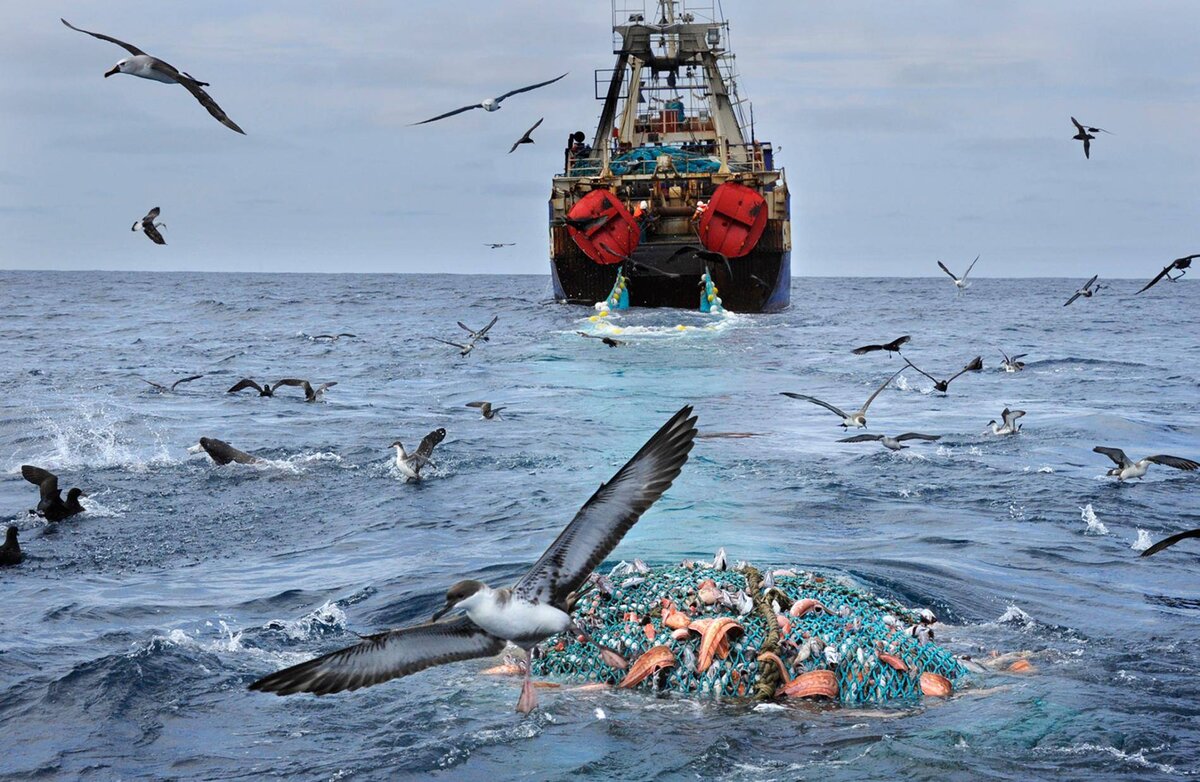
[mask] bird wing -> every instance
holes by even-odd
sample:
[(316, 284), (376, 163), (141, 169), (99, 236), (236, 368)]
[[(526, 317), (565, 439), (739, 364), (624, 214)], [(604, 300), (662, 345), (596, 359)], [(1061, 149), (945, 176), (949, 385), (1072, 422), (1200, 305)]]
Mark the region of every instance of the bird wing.
[(196, 81), (187, 77), (183, 77), (178, 80), (198, 101), (215, 118), (225, 126), (241, 134), (246, 134), (236, 123), (232, 121), (220, 107)]
[(672, 416), (608, 482), (602, 484), (524, 577), (514, 587), (514, 593), (526, 599), (563, 607), (569, 594), (579, 588), (591, 572), (615, 547), (642, 515), (671, 485), (680, 472), (694, 443), (696, 419), (689, 404)]
[(1085, 132), (1084, 126), (1080, 123), (1072, 116), (1071, 119), (1072, 122), (1077, 129), (1077, 130), (1081, 132)]
[(357, 334), (347, 333), (340, 333), (336, 336), (340, 337), (357, 338)]
[(904, 357), (907, 365), (912, 368), (916, 371), (932, 381), (936, 383), (939, 382), (937, 378), (922, 370), (914, 364), (906, 357)]
[(979, 254), (972, 262), (964, 274), (962, 280), (965, 281), (969, 275), (974, 266), (979, 259)]
[(22, 465), (21, 470), (22, 476), (29, 482), (39, 486), (41, 499), (57, 496), (58, 492), (58, 479), (56, 475), (42, 468), (30, 465)]
[(945, 264), (939, 260), (937, 264), (943, 271), (953, 279), (956, 281), (959, 279), (945, 266)]
[(433, 122), (452, 116), (474, 109), (482, 108), (481, 104), (477, 103), (476, 104), (468, 105), (417, 123), (412, 123), (413, 126), (417, 125), (426, 124)]
[(1167, 455), (1153, 455), (1145, 458), (1148, 461), (1186, 471), (1194, 471), (1200, 468), (1200, 463), (1188, 459)]
[(524, 140), (524, 136), (523, 138), (513, 143), (509, 150), (508, 154), (512, 154), (521, 144)]
[(316, 388), (314, 394), (318, 395), (322, 393), (326, 390), (338, 384), (338, 381), (331, 381), (322, 384)]
[(308, 381), (303, 379), (289, 378), (278, 380), (274, 387), (277, 388), (280, 386), (291, 386), (302, 387), (307, 386), (311, 387)]
[(869, 345), (865, 345), (857, 348), (852, 351), (852, 354), (857, 355), (862, 355), (869, 352), (883, 350), (884, 345), (873, 344)]
[(877, 441), (883, 438), (883, 435), (879, 434), (861, 434), (837, 440), (837, 442), (848, 443), (854, 443), (872, 441)]
[(187, 383), (203, 377), (203, 374), (198, 374), (198, 375), (186, 377), (175, 381), (170, 388), (173, 392), (177, 386), (181, 384)]
[(1098, 280), (1098, 274), (1097, 274), (1087, 281), (1083, 287), (1084, 291), (1088, 289)]
[(911, 335), (904, 335), (891, 342), (884, 346), (884, 347), (898, 352), (901, 346), (911, 341)]
[(972, 371), (978, 371), (982, 370), (982, 360), (981, 356), (977, 356), (961, 370), (952, 376), (946, 381), (946, 385), (948, 385), (958, 377), (967, 372)]
[(514, 95), (526, 92), (548, 85), (564, 78), (568, 74), (565, 73), (553, 79), (535, 84), (510, 91), (496, 98), (495, 101), (498, 104), (507, 98)]
[(1090, 137), (1085, 137), (1083, 140), (1083, 148), (1085, 152), (1085, 158), (1090, 160)]
[(113, 43), (123, 48), (135, 56), (146, 55), (145, 52), (134, 46), (120, 40), (103, 34), (87, 31), (72, 25), (64, 19), (60, 18), (62, 23), (71, 29), (91, 36), (106, 41)]
[(603, 339), (603, 337), (599, 335), (594, 335), (581, 331), (576, 331), (577, 334), (583, 337), (597, 339)]
[(870, 396), (863, 405), (859, 412), (864, 414), (874, 400), (891, 382), (891, 381), (904, 370), (900, 369), (891, 376), (877, 389)]
[(155, 225), (149, 222), (143, 222), (143, 231), (147, 237), (151, 239), (155, 244), (162, 245), (166, 244), (165, 240)]
[(1011, 427), (1011, 426), (1015, 425), (1015, 421), (1026, 414), (1026, 411), (1022, 410), (1012, 410), (1005, 408), (1002, 412), (1002, 418), (1005, 424)]
[(1148, 557), (1173, 545), (1185, 539), (1197, 537), (1200, 537), (1200, 529), (1194, 529), (1170, 536), (1156, 543), (1145, 550), (1141, 554), (1142, 557)]
[(935, 441), (940, 439), (941, 435), (931, 435), (913, 432), (908, 432), (899, 435), (895, 438), (897, 441), (918, 440)]
[(498, 320), (498, 315), (492, 318), (487, 325), (484, 326), (477, 334), (478, 337), (481, 338), (486, 335), (495, 324)]
[(1126, 468), (1133, 466), (1133, 464), (1122, 449), (1102, 446), (1097, 446), (1093, 448), (1093, 452), (1099, 453), (1105, 455), (1119, 467)]
[(474, 335), (476, 332), (468, 326), (461, 321), (457, 321), (457, 325), (461, 328), (469, 333), (469, 334)]
[(489, 634), (465, 616), (451, 621), (438, 622), (385, 632), (366, 637), (359, 643), (268, 675), (248, 685), (251, 690), (287, 695), (303, 691), (321, 695), (374, 685), (434, 666), (462, 660), (497, 655), (505, 646), (505, 641)]
[(1063, 306), (1068, 306), (1081, 296), (1083, 294), (1077, 292), (1067, 300)]
[(453, 346), (462, 350), (466, 350), (468, 346), (435, 337), (430, 337), (430, 338), (445, 344)]
[(844, 419), (850, 416), (840, 409), (828, 403), (811, 396), (790, 392), (781, 392), (781, 394), (792, 398), (810, 402), (827, 409)]
[(524, 133), (525, 137), (527, 137), (543, 123), (544, 117), (540, 119)]
[(423, 438), (417, 448), (414, 456), (421, 465), (428, 462), (436, 445), (443, 441), (446, 435), (445, 429), (441, 428), (432, 431)]
[(1011, 361), (1017, 361), (1022, 358), (1026, 357), (1029, 354), (1017, 354), (1011, 357)]
[(465, 404), (465, 406), (475, 408), (481, 408), (488, 403), (484, 401), (474, 401)]
[(1174, 268), (1174, 263), (1165, 267), (1150, 281), (1141, 289), (1137, 293), (1143, 292), (1153, 286), (1165, 276), (1167, 275), (1172, 268)]
[(235, 393), (247, 388), (252, 388), (261, 393), (263, 389), (253, 379), (243, 378), (228, 390), (227, 393)]
[(143, 377), (137, 375), (138, 379), (139, 379), (157, 389), (162, 391), (166, 391), (169, 389), (167, 387), (161, 384)]
[(142, 224), (151, 223), (159, 217), (160, 213), (160, 207), (156, 206), (149, 211), (142, 219)]

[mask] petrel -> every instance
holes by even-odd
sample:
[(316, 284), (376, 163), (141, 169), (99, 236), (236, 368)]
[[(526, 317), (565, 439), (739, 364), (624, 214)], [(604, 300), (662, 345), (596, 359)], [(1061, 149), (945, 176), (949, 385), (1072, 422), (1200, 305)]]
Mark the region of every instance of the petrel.
[(912, 432), (908, 432), (892, 437), (881, 434), (861, 434), (838, 440), (843, 443), (853, 443), (873, 441), (878, 441), (886, 448), (893, 451), (898, 451), (908, 447), (903, 445), (902, 442), (910, 440), (936, 441), (940, 439), (940, 435), (931, 435)]
[(576, 331), (577, 334), (583, 337), (601, 340), (606, 345), (610, 347), (617, 347), (627, 344), (627, 341), (615, 339), (611, 337), (603, 335), (595, 335), (580, 331)]
[(681, 255), (690, 254), (702, 260), (705, 264), (705, 269), (710, 264), (722, 264), (732, 279), (733, 273), (727, 256), (722, 253), (708, 250), (704, 248), (689, 245), (685, 245), (676, 250), (667, 260), (673, 259)]
[[(587, 637), (573, 622), (568, 609), (572, 594), (579, 590), (597, 565), (605, 559), (637, 521), (671, 485), (680, 472), (693, 445), (696, 429), (691, 406), (682, 407), (608, 482), (601, 485), (528, 572), (511, 588), (494, 589), (476, 580), (461, 580), (448, 589), (445, 602), (429, 623), (372, 635), (355, 645), (271, 674), (249, 685), (251, 689), (284, 695), (307, 691), (319, 695), (369, 686), (440, 664), (499, 654), (510, 641), (526, 651), (525, 677), (516, 710), (524, 714), (536, 707), (536, 694), (531, 681), (531, 650), (540, 642), (563, 631)], [(452, 610), (462, 610), (467, 615), (447, 621), (436, 621)], [(602, 647), (600, 652), (606, 661), (621, 662), (618, 654)]]
[(1093, 290), (1092, 286), (1098, 281), (1098, 275), (1095, 275), (1090, 279), (1067, 300), (1063, 306), (1068, 306), (1080, 297), (1090, 298), (1099, 290), (1107, 286), (1101, 286), (1097, 285)]
[(1002, 417), (1003, 425), (1001, 426), (994, 420), (989, 421), (987, 425), (991, 428), (991, 432), (996, 435), (1014, 435), (1020, 432), (1022, 425), (1017, 423), (1017, 419), (1027, 414), (1022, 410), (1011, 410), (1006, 407), (1002, 412)]
[(1075, 140), (1081, 140), (1083, 143), (1083, 147), (1085, 154), (1085, 158), (1090, 159), (1090, 141), (1095, 139), (1095, 136), (1090, 134), (1097, 132), (1102, 132), (1109, 133), (1109, 131), (1095, 127), (1086, 127), (1079, 122), (1073, 117), (1070, 118), (1077, 131), (1076, 135), (1072, 137)]
[(544, 118), (540, 118), (537, 122), (524, 133), (521, 138), (514, 142), (509, 151), (509, 155), (518, 148), (517, 147), (523, 144), (531, 144), (535, 143), (530, 134), (543, 122)]
[(877, 389), (873, 392), (860, 409), (853, 413), (849, 414), (838, 408), (828, 403), (811, 396), (790, 392), (781, 392), (782, 395), (816, 404), (829, 410), (840, 417), (842, 421), (839, 425), (845, 428), (866, 428), (866, 412), (873, 400), (903, 371), (903, 367), (891, 376)]
[(159, 383), (140, 376), (137, 378), (151, 386), (160, 393), (174, 392), (178, 385), (190, 382), (205, 376), (202, 373), (197, 375), (185, 377), (174, 381), (169, 387)]
[[(201, 437), (198, 444), (198, 448), (203, 450), (217, 465), (225, 465), (233, 462), (241, 464), (257, 463), (259, 459), (232, 446), (228, 443), (216, 438)], [(196, 450), (193, 448), (188, 451)]]
[(553, 83), (565, 77), (567, 72), (553, 79), (510, 91), (498, 97), (486, 99), (479, 103), (464, 106), (420, 122), (412, 124), (419, 125), (433, 122), (471, 110), (481, 108), (488, 112), (493, 112), (499, 110), (503, 101), (511, 96), (533, 90)]
[(341, 337), (356, 338), (356, 335), (351, 333), (339, 333), (337, 334), (320, 334), (312, 337), (313, 341), (322, 340), (327, 340), (331, 342), (337, 342)]
[(1116, 477), (1120, 482), (1134, 478), (1141, 479), (1148, 471), (1151, 464), (1158, 464), (1186, 471), (1194, 471), (1200, 468), (1200, 463), (1188, 459), (1167, 455), (1155, 455), (1146, 457), (1136, 462), (1129, 459), (1122, 449), (1102, 446), (1095, 446), (1093, 451), (1104, 455), (1111, 459), (1117, 466), (1108, 470), (1106, 475)]
[(471, 342), (480, 341), (489, 342), (488, 333), (498, 320), (498, 316), (494, 316), (486, 325), (477, 331), (458, 320), (457, 325), (468, 333)]
[(510, 243), (492, 243), (484, 243), (484, 246), (488, 247), (493, 250), (502, 248), (508, 246), (515, 246), (516, 242)]
[[(1172, 282), (1176, 282), (1184, 276), (1190, 266), (1193, 259), (1200, 257), (1200, 254), (1196, 254), (1176, 259), (1169, 264), (1141, 289), (1136, 293), (1141, 293), (1153, 286), (1158, 282), (1165, 277)], [(1169, 272), (1180, 271), (1179, 275), (1173, 277)]]
[(7, 529), (4, 545), (0, 547), (0, 566), (10, 566), (19, 564), (24, 560), (24, 555), (20, 547), (18, 540), (18, 527), (10, 525)]
[(282, 386), (291, 386), (302, 387), (305, 393), (305, 402), (314, 402), (318, 400), (326, 390), (338, 384), (337, 381), (327, 382), (320, 385), (314, 389), (308, 380), (304, 379), (288, 378), (277, 381), (274, 387), (276, 391)]
[(921, 374), (934, 382), (934, 390), (943, 393), (948, 393), (948, 385), (961, 375), (967, 372), (977, 372), (982, 370), (983, 366), (981, 356), (977, 356), (961, 370), (946, 380), (940, 380), (915, 366), (907, 357), (904, 357), (907, 364)]
[(882, 344), (874, 344), (864, 345), (853, 350), (853, 355), (861, 355), (875, 351), (882, 351), (900, 353), (902, 346), (911, 340), (910, 335), (904, 335), (888, 343)]
[(261, 386), (254, 380), (249, 378), (243, 378), (228, 390), (227, 393), (236, 393), (247, 388), (251, 388), (258, 392), (260, 397), (272, 397), (274, 394), (274, 389), (268, 383)]
[(435, 446), (444, 440), (446, 433), (445, 428), (438, 428), (425, 436), (421, 441), (415, 453), (411, 454), (407, 453), (401, 441), (397, 440), (390, 445), (397, 450), (396, 462), (397, 468), (406, 477), (407, 481), (420, 481), (420, 469), (430, 462), (430, 457)]
[(429, 337), (444, 344), (452, 346), (460, 350), (460, 356), (464, 358), (470, 354), (474, 348), (475, 344), (475, 340), (469, 340), (466, 345), (446, 340), (436, 337)]
[(225, 126), (239, 133), (244, 134), (243, 130), (229, 118), (203, 88), (209, 85), (157, 58), (149, 55), (138, 48), (115, 38), (75, 27), (65, 20), (60, 18), (63, 24), (71, 29), (117, 45), (127, 50), (133, 56), (118, 61), (114, 67), (104, 74), (105, 78), (118, 73), (124, 73), (168, 84), (178, 83), (184, 87), (207, 109), (210, 114)]
[(498, 414), (506, 407), (493, 407), (491, 403), (487, 401), (474, 401), (466, 404), (467, 407), (479, 408), (484, 419), (490, 420), (496, 417), (502, 417)]
[(160, 208), (156, 206), (152, 209), (140, 220), (133, 224), (131, 230), (136, 232), (140, 230), (155, 243), (161, 245), (166, 245), (165, 240), (157, 228), (166, 226), (165, 222), (155, 222), (160, 214)]
[[(1175, 534), (1163, 539), (1149, 547), (1141, 553), (1141, 557), (1148, 557), (1173, 545), (1185, 539), (1200, 537), (1200, 529), (1194, 529)], [(10, 531), (14, 528), (10, 527)]]
[(57, 476), (45, 469), (30, 465), (22, 465), (21, 470), (22, 476), (29, 482), (38, 486), (40, 491), (40, 499), (35, 512), (52, 522), (60, 521), (71, 516), (84, 512), (84, 508), (79, 501), (79, 497), (87, 495), (79, 488), (70, 489), (66, 503), (62, 500)]
[(1001, 365), (1004, 370), (1011, 373), (1023, 370), (1026, 366), (1025, 362), (1018, 360), (1028, 355), (1026, 354), (1018, 354), (1010, 356), (1002, 350), (1001, 351), (1003, 358)]
[(946, 274), (950, 276), (957, 288), (957, 293), (961, 294), (969, 285), (967, 279), (973, 267), (980, 257), (978, 254), (961, 278), (953, 274), (944, 263), (939, 260), (937, 264)]

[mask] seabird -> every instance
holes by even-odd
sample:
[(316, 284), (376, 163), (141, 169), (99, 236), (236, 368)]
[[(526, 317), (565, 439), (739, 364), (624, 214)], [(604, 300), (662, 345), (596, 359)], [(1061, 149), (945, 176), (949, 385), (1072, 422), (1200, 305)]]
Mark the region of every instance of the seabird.
[(1025, 362), (1018, 360), (1028, 355), (1026, 354), (1017, 354), (1011, 357), (1002, 350), (1001, 351), (1003, 358), (1001, 365), (1004, 371), (1011, 373), (1021, 371), (1026, 366)]
[(503, 417), (498, 414), (506, 407), (493, 407), (491, 403), (487, 401), (474, 401), (466, 404), (467, 407), (479, 408), (484, 419), (490, 420), (496, 417)]
[(899, 354), (902, 346), (911, 340), (910, 335), (904, 335), (888, 343), (882, 344), (874, 344), (864, 345), (853, 350), (853, 355), (861, 355), (875, 351), (880, 351), (893, 352)]
[(882, 434), (861, 434), (838, 440), (843, 443), (854, 443), (872, 441), (878, 441), (886, 448), (893, 451), (898, 451), (908, 447), (901, 444), (903, 441), (914, 440), (937, 441), (941, 436), (909, 432), (897, 436), (893, 438)]
[(155, 222), (160, 213), (160, 208), (156, 206), (147, 213), (143, 218), (132, 225), (131, 231), (136, 231), (140, 230), (155, 243), (161, 245), (167, 244), (158, 229), (160, 227), (166, 227), (165, 222)]
[(1063, 306), (1068, 306), (1080, 297), (1091, 298), (1096, 292), (1104, 287), (1098, 285), (1093, 290), (1092, 286), (1098, 281), (1098, 275), (1095, 275), (1090, 279), (1067, 300)]
[(873, 392), (860, 409), (852, 414), (848, 414), (842, 410), (828, 403), (814, 397), (791, 392), (781, 392), (782, 395), (816, 404), (829, 410), (842, 418), (841, 426), (845, 428), (866, 428), (866, 412), (873, 400), (903, 371), (903, 367), (891, 376), (877, 389)]
[(616, 250), (603, 241), (598, 241), (597, 246), (620, 260), (621, 264), (619, 271), (623, 274), (627, 268), (631, 273), (644, 271), (654, 275), (670, 278), (679, 278), (682, 274), (670, 272), (637, 262), (633, 257)]
[(993, 434), (998, 435), (1016, 435), (1022, 428), (1020, 424), (1016, 423), (1018, 419), (1027, 413), (1022, 410), (1011, 410), (1006, 407), (1002, 412), (1003, 425), (999, 427), (994, 419), (988, 422)]
[[(536, 707), (536, 694), (531, 681), (531, 651), (536, 644), (556, 634), (569, 631), (587, 637), (573, 622), (568, 609), (571, 595), (582, 587), (596, 566), (607, 557), (633, 525), (671, 485), (685, 463), (697, 432), (691, 406), (682, 407), (607, 483), (602, 484), (529, 571), (511, 588), (494, 589), (476, 580), (459, 581), (447, 590), (445, 605), (434, 614), (432, 622), (366, 637), (358, 644), (266, 676), (250, 685), (251, 689), (284, 695), (308, 691), (319, 695), (369, 686), (440, 664), (499, 654), (510, 641), (526, 651), (525, 678), (516, 710), (524, 714)], [(439, 623), (438, 618), (455, 609), (466, 611), (466, 616)], [(618, 654), (602, 647), (604, 660), (621, 662)]]
[(1107, 471), (1106, 475), (1118, 478), (1119, 482), (1135, 478), (1141, 479), (1147, 472), (1152, 463), (1166, 466), (1186, 471), (1194, 471), (1200, 468), (1200, 463), (1191, 460), (1169, 455), (1156, 455), (1146, 457), (1136, 462), (1131, 461), (1122, 449), (1102, 446), (1095, 446), (1092, 451), (1108, 456), (1117, 466)]
[(474, 348), (475, 344), (475, 340), (469, 340), (466, 345), (446, 340), (436, 337), (432, 337), (430, 338), (445, 344), (450, 345), (459, 349), (461, 358), (469, 355)]
[[(1136, 293), (1141, 293), (1153, 286), (1158, 282), (1165, 277), (1172, 282), (1176, 282), (1183, 277), (1190, 266), (1193, 259), (1200, 257), (1199, 253), (1174, 260), (1140, 290)], [(1172, 277), (1170, 272), (1178, 270), (1181, 274)]]
[(71, 29), (117, 45), (127, 50), (133, 56), (119, 60), (112, 69), (104, 74), (105, 78), (118, 73), (123, 73), (168, 84), (178, 83), (184, 87), (207, 109), (210, 114), (225, 126), (243, 135), (243, 130), (229, 118), (203, 88), (209, 85), (177, 69), (164, 61), (149, 55), (136, 47), (112, 37), (98, 33), (88, 31), (75, 27), (65, 20), (60, 18), (63, 24)]
[(468, 105), (414, 124), (419, 125), (433, 122), (471, 110), (481, 108), (488, 112), (493, 112), (499, 110), (503, 101), (509, 97), (536, 89), (553, 83), (565, 77), (567, 72), (553, 79), (510, 91), (498, 97), (486, 99), (479, 103)]
[(733, 273), (727, 256), (719, 252), (707, 250), (706, 248), (689, 245), (684, 245), (671, 254), (668, 261), (684, 254), (690, 254), (700, 259), (704, 262), (707, 270), (708, 264), (722, 264), (732, 279)]
[[(1141, 553), (1141, 557), (1148, 557), (1173, 545), (1185, 539), (1200, 537), (1200, 529), (1193, 529), (1170, 536), (1152, 545)], [(10, 527), (10, 532), (15, 528)]]
[(576, 331), (577, 334), (583, 337), (600, 340), (606, 345), (613, 348), (627, 344), (626, 341), (613, 338), (609, 336), (588, 334), (588, 333), (581, 331)]
[(489, 342), (488, 333), (498, 320), (498, 316), (494, 316), (486, 326), (477, 331), (474, 330), (460, 321), (456, 322), (458, 326), (469, 333), (469, 338), (471, 342), (480, 341)]
[(318, 340), (328, 340), (332, 342), (337, 342), (341, 337), (356, 338), (356, 335), (351, 333), (339, 333), (337, 334), (324, 334), (316, 335), (311, 338), (315, 341)]
[(446, 433), (445, 428), (438, 428), (428, 434), (423, 438), (414, 454), (408, 454), (400, 440), (394, 441), (390, 446), (397, 449), (396, 465), (398, 469), (410, 481), (420, 481), (420, 469), (430, 462), (430, 457), (435, 446), (444, 440)]
[(943, 393), (948, 393), (948, 385), (961, 375), (967, 372), (977, 372), (982, 370), (983, 366), (981, 356), (977, 356), (961, 370), (946, 380), (940, 380), (915, 366), (907, 357), (904, 357), (907, 364), (921, 374), (934, 382), (934, 390)]
[(203, 377), (203, 374), (186, 377), (176, 380), (169, 386), (164, 385), (140, 376), (137, 377), (154, 388), (161, 393), (170, 392), (174, 392), (177, 386), (181, 384), (190, 382)]
[(540, 118), (537, 122), (524, 133), (521, 138), (514, 142), (510, 149), (509, 154), (516, 150), (518, 146), (526, 143), (531, 144), (535, 143), (530, 134), (543, 122), (544, 118)]
[(0, 566), (10, 566), (19, 564), (24, 560), (24, 555), (20, 547), (18, 540), (18, 528), (11, 525), (7, 527), (5, 543), (0, 548)]
[(286, 378), (278, 381), (275, 385), (276, 392), (282, 386), (293, 386), (302, 387), (305, 393), (306, 402), (315, 402), (328, 389), (338, 384), (337, 381), (327, 382), (320, 385), (314, 389), (308, 380), (292, 378)]
[(939, 260), (937, 264), (946, 274), (950, 276), (956, 286), (958, 294), (964, 291), (969, 285), (967, 278), (980, 256), (978, 254), (961, 278), (953, 274), (944, 263)]
[(52, 522), (57, 522), (74, 515), (84, 512), (84, 508), (79, 501), (79, 497), (87, 496), (80, 488), (70, 488), (66, 503), (62, 500), (57, 476), (45, 469), (30, 465), (22, 465), (21, 472), (25, 480), (38, 486), (40, 491), (40, 499), (35, 512)]
[(1073, 117), (1070, 118), (1077, 131), (1076, 135), (1072, 137), (1075, 140), (1081, 140), (1083, 143), (1083, 147), (1085, 154), (1085, 158), (1090, 159), (1090, 141), (1096, 138), (1091, 134), (1097, 132), (1102, 132), (1109, 133), (1109, 131), (1095, 127), (1086, 127), (1079, 122)]
[(264, 384), (261, 386), (252, 379), (248, 378), (243, 378), (228, 390), (227, 393), (236, 393), (247, 388), (252, 388), (258, 392), (260, 397), (273, 397), (275, 389), (268, 384)]
[(515, 246), (515, 242), (511, 243), (484, 243), (484, 246), (488, 247), (491, 249), (499, 249), (508, 246)]
[[(611, 212), (605, 212), (599, 215), (583, 218), (573, 218), (568, 216), (564, 217), (564, 223), (569, 226), (586, 234), (592, 233), (592, 229), (601, 226), (605, 224), (614, 218), (615, 214)], [(611, 203), (607, 201), (604, 208), (611, 208)]]
[(259, 461), (259, 459), (230, 445), (226, 442), (215, 438), (201, 437), (199, 441), (199, 447), (204, 450), (217, 465), (224, 465), (234, 462), (241, 464), (251, 464)]

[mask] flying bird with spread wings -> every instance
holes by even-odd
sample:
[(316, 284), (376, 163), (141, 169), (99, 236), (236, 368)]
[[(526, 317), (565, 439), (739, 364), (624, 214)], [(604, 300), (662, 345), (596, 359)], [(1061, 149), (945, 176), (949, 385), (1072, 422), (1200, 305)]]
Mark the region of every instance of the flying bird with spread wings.
[(414, 125), (421, 125), (430, 123), (472, 110), (481, 108), (489, 113), (499, 110), (503, 101), (512, 96), (534, 90), (556, 82), (565, 77), (567, 72), (556, 78), (528, 86), (512, 90), (494, 98), (488, 98), (478, 103), (467, 105), (459, 108), (413, 124)]

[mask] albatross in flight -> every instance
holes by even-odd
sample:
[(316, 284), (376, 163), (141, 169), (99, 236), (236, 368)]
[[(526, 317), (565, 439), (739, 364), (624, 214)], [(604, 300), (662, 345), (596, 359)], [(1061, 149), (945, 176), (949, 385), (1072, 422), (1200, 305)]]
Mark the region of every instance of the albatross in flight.
[[(638, 520), (672, 484), (686, 462), (697, 432), (691, 406), (682, 407), (608, 482), (601, 485), (528, 572), (513, 587), (495, 589), (476, 580), (462, 580), (449, 587), (444, 604), (427, 623), (368, 636), (359, 643), (269, 675), (252, 683), (249, 689), (285, 695), (307, 691), (319, 695), (370, 686), (436, 665), (499, 654), (509, 641), (526, 651), (525, 677), (516, 710), (525, 714), (536, 707), (536, 695), (531, 679), (531, 650), (540, 642), (563, 631), (584, 636), (569, 614), (570, 596), (582, 587), (595, 567), (605, 559)], [(453, 610), (464, 610), (465, 616), (445, 621), (437, 620)], [(600, 648), (606, 661), (623, 662), (614, 651)]]
[(934, 382), (934, 390), (943, 393), (948, 393), (948, 385), (961, 375), (967, 372), (977, 372), (982, 370), (983, 366), (981, 356), (977, 356), (961, 370), (946, 380), (940, 380), (917, 367), (906, 357), (904, 357), (907, 365)]
[(883, 447), (893, 451), (898, 451), (908, 447), (903, 445), (902, 442), (910, 440), (936, 441), (940, 439), (940, 435), (931, 435), (912, 432), (907, 432), (893, 438), (882, 434), (861, 434), (838, 440), (843, 443), (853, 443), (873, 441), (879, 441)]
[(1098, 285), (1094, 288), (1091, 287), (1098, 281), (1098, 275), (1095, 275), (1090, 279), (1069, 298), (1063, 306), (1068, 306), (1081, 297), (1090, 298), (1099, 290), (1107, 286), (1102, 286)]
[(950, 276), (957, 288), (957, 292), (961, 294), (969, 285), (967, 278), (980, 256), (978, 254), (961, 278), (955, 276), (941, 260), (937, 261), (937, 265), (948, 275)]
[(1106, 475), (1116, 477), (1120, 482), (1134, 478), (1141, 479), (1147, 472), (1152, 463), (1159, 464), (1186, 471), (1194, 471), (1200, 468), (1200, 463), (1188, 459), (1167, 455), (1155, 455), (1146, 457), (1136, 462), (1129, 459), (1122, 449), (1102, 446), (1095, 446), (1092, 451), (1108, 456), (1117, 466), (1108, 470)]
[(903, 370), (902, 368), (891, 376), (877, 389), (873, 392), (860, 409), (850, 415), (838, 408), (828, 403), (811, 396), (790, 392), (781, 392), (782, 395), (809, 402), (825, 408), (842, 418), (841, 426), (845, 428), (866, 428), (866, 412), (873, 401)]
[[(1141, 289), (1136, 293), (1140, 293), (1152, 287), (1164, 277), (1172, 282), (1176, 282), (1183, 277), (1190, 266), (1193, 259), (1200, 257), (1200, 253), (1180, 258), (1175, 260), (1165, 267), (1150, 281)], [(1173, 277), (1169, 272), (1180, 271), (1179, 275)]]
[(132, 225), (131, 230), (135, 232), (141, 230), (150, 239), (156, 244), (163, 245), (167, 244), (158, 229), (160, 227), (166, 227), (165, 222), (156, 222), (160, 212), (160, 207), (156, 206), (143, 217)]
[(110, 70), (104, 74), (105, 78), (118, 73), (123, 73), (168, 84), (179, 84), (189, 91), (210, 114), (225, 126), (244, 135), (244, 131), (232, 121), (202, 87), (209, 85), (177, 69), (164, 61), (150, 55), (136, 47), (112, 37), (102, 34), (88, 31), (75, 27), (65, 20), (60, 18), (63, 24), (71, 29), (117, 45), (128, 51), (132, 57), (122, 59)]
[(553, 83), (565, 77), (567, 72), (553, 79), (510, 91), (498, 97), (486, 99), (478, 103), (465, 106), (413, 124), (418, 125), (430, 123), (468, 111), (481, 108), (488, 112), (493, 112), (499, 110), (503, 101), (511, 96), (534, 90)]

